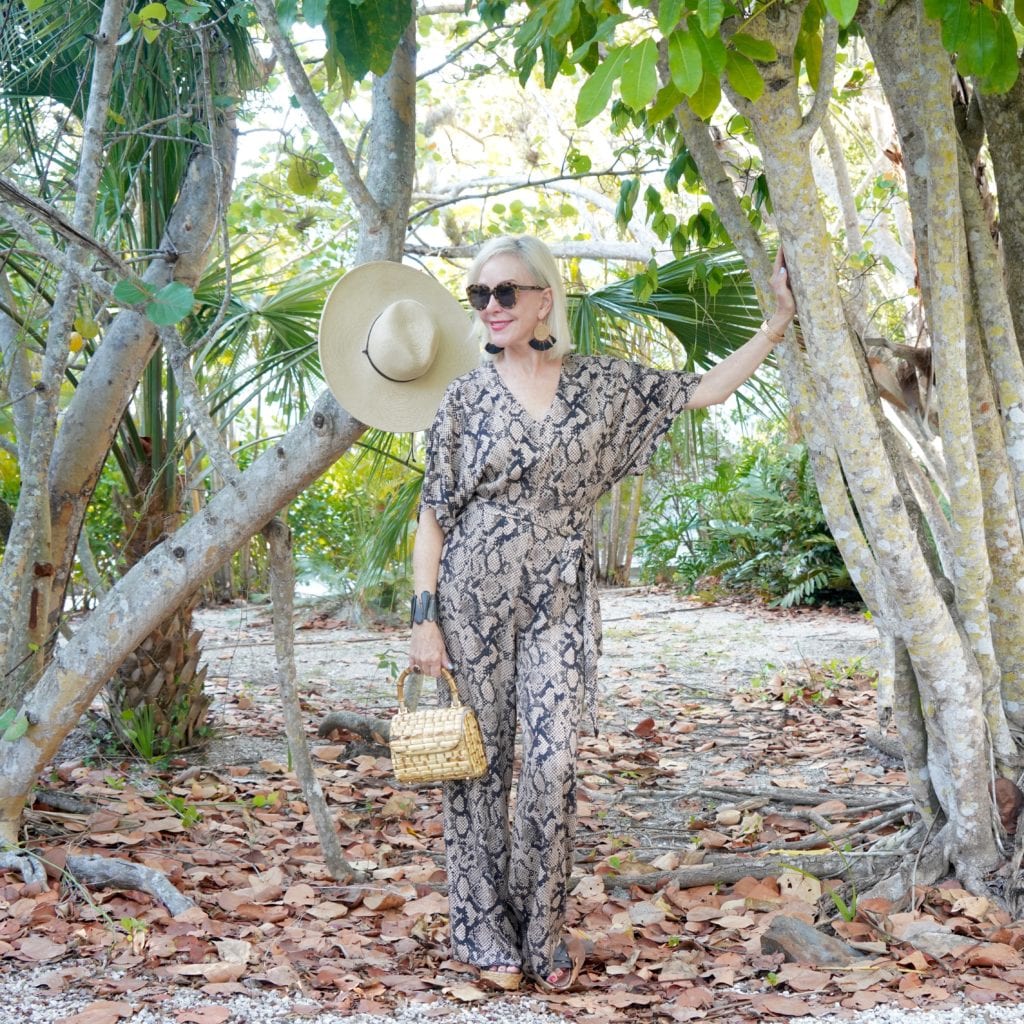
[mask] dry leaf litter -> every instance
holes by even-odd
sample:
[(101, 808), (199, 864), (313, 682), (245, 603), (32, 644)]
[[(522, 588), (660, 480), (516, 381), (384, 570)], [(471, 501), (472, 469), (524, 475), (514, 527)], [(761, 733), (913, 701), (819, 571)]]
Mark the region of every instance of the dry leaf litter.
[[(218, 735), (203, 751), (165, 766), (144, 765), (97, 745), (84, 727), (68, 740), (41, 786), (81, 799), (83, 810), (57, 812), (41, 798), (27, 815), (28, 836), (51, 866), (51, 883), (43, 892), (0, 874), (0, 1024), (65, 1024), (275, 1022), (552, 1022), (852, 1020), (882, 1024), (1023, 1021), (1024, 930), (995, 905), (948, 884), (916, 890), (912, 907), (865, 899), (815, 867), (825, 855), (862, 848), (899, 830), (908, 794), (900, 764), (863, 744), (874, 723), (870, 660), (876, 638), (865, 621), (847, 612), (769, 612), (743, 604), (706, 608), (663, 591), (607, 593), (603, 732), (581, 743), (578, 853), (568, 925), (587, 954), (579, 993), (491, 997), (446, 952), (446, 904), (437, 793), (396, 788), (385, 752), (345, 734), (314, 744), (319, 776), (334, 813), (346, 856), (370, 881), (340, 886), (326, 876), (316, 836), (288, 762), (276, 697), (269, 613), (263, 608), (239, 607), (202, 613)], [(297, 647), (310, 736), (326, 712), (343, 709), (386, 717), (395, 705), (389, 678), (406, 648), (404, 630), (357, 623), (342, 612), (309, 613)], [(157, 868), (198, 905), (175, 919), (146, 894), (57, 887), (58, 868), (70, 852), (106, 853)], [(860, 957), (854, 964), (793, 964), (762, 944), (780, 921), (813, 926)], [(742, 867), (786, 846), (791, 867), (757, 877)], [(694, 880), (690, 872), (710, 861), (740, 865), (726, 884)]]

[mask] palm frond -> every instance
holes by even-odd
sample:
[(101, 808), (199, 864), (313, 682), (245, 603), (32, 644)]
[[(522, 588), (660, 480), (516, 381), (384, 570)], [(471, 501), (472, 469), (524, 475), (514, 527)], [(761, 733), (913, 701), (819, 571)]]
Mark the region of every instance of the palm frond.
[[(754, 287), (741, 257), (734, 249), (696, 252), (657, 268), (657, 287), (647, 298), (642, 298), (646, 275), (638, 275), (574, 298), (571, 304), (572, 324), (580, 351), (633, 355), (635, 331), (646, 332), (654, 345), (667, 343), (665, 333), (650, 331), (654, 323), (683, 344), (679, 348), (667, 344), (663, 358), (671, 365), (698, 371), (705, 370), (747, 341), (756, 330), (762, 318)], [(747, 389), (760, 406), (778, 413), (780, 395), (777, 390), (761, 379), (749, 383)]]

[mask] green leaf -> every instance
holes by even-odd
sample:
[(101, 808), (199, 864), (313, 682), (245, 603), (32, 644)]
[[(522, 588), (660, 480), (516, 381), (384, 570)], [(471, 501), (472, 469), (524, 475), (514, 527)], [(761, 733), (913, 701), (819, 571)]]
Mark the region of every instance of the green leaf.
[(209, 4), (197, 2), (185, 6), (187, 8), (177, 16), (177, 20), (184, 24), (193, 24), (201, 21), (210, 10)]
[(944, 19), (952, 13), (959, 0), (924, 0), (924, 9), (927, 16), (933, 18)]
[(283, 31), (288, 32), (293, 26), (298, 17), (298, 0), (277, 0), (275, 5), (279, 23)]
[(958, 50), (957, 69), (963, 76), (984, 76), (993, 68), (997, 55), (999, 45), (996, 18), (992, 10), (982, 4), (971, 6), (969, 29)]
[(721, 87), (717, 75), (706, 73), (703, 77), (700, 87), (689, 99), (689, 104), (694, 113), (703, 120), (709, 118), (716, 110), (721, 100)]
[(355, 81), (361, 80), (369, 73), (384, 74), (390, 66), (396, 49), (413, 16), (412, 0), (328, 0), (327, 14), (324, 25), (330, 51)]
[(775, 61), (778, 56), (776, 48), (770, 41), (759, 39), (744, 33), (738, 32), (731, 37), (731, 42), (735, 49), (750, 59), (764, 63)]
[(320, 170), (316, 163), (304, 157), (297, 156), (292, 158), (286, 179), (288, 186), (294, 194), (307, 197), (315, 194), (319, 186), (319, 182), (321, 177)]
[(674, 84), (685, 95), (690, 96), (699, 88), (703, 72), (702, 56), (700, 47), (694, 35), (680, 27), (668, 38), (668, 60), (671, 77)]
[(585, 125), (605, 109), (610, 99), (613, 86), (620, 75), (624, 64), (630, 52), (628, 47), (621, 47), (609, 51), (605, 59), (588, 78), (582, 87), (578, 96), (576, 110), (576, 121), (579, 126)]
[(958, 51), (969, 33), (971, 24), (971, 0), (953, 0), (942, 15), (942, 43), (945, 49), (952, 53)]
[(724, 43), (718, 35), (708, 36), (701, 31), (696, 18), (691, 16), (688, 20), (690, 31), (696, 41), (701, 52), (704, 69), (712, 71), (717, 77), (725, 70), (727, 53)]
[(141, 29), (143, 36), (147, 43), (153, 43), (159, 36), (162, 29), (158, 26), (144, 23)]
[(21, 738), (27, 731), (29, 724), (28, 720), (24, 712), (20, 712), (6, 728), (0, 738), (1, 739), (8, 742), (13, 742)]
[(592, 167), (592, 160), (590, 156), (574, 148), (570, 148), (566, 157), (567, 166), (572, 174), (584, 174), (590, 171)]
[(647, 109), (647, 120), (649, 124), (657, 124), (671, 115), (678, 105), (685, 99), (685, 95), (676, 87), (674, 83), (670, 82), (658, 91), (653, 104)]
[(17, 714), (16, 708), (6, 708), (0, 715), (0, 732), (6, 731), (6, 730), (14, 720)]
[(836, 20), (840, 26), (844, 28), (849, 25), (855, 16), (858, 4), (858, 0), (824, 0), (825, 8)]
[(820, 74), (823, 42), (821, 33), (817, 30), (808, 32), (801, 32), (799, 37), (803, 43), (802, 54), (806, 67), (808, 79), (813, 88), (817, 90)]
[(171, 326), (183, 319), (191, 312), (195, 299), (192, 290), (179, 282), (171, 282), (158, 291), (151, 302), (146, 307), (146, 315), (151, 321), (159, 326)]
[(1024, 0), (1014, 0), (1014, 13), (1016, 18), (1019, 23), (1024, 24)]
[(313, 27), (319, 27), (323, 25), (327, 14), (327, 0), (303, 0), (302, 7), (302, 16), (306, 23)]
[(639, 195), (640, 183), (637, 178), (624, 179), (620, 185), (620, 194), (615, 213), (616, 223), (621, 227), (625, 228), (632, 219), (636, 201)]
[(133, 306), (148, 301), (153, 298), (153, 293), (143, 285), (130, 280), (120, 280), (114, 286), (112, 293), (115, 300), (119, 303), (126, 306)]
[(100, 326), (96, 321), (88, 317), (77, 317), (74, 321), (74, 330), (81, 334), (83, 338), (91, 340), (97, 337), (100, 331)]
[(643, 110), (653, 99), (658, 89), (657, 66), (658, 52), (654, 39), (647, 39), (631, 47), (628, 55), (624, 63), (620, 79), (620, 94), (624, 103), (635, 111)]
[(663, 36), (668, 36), (681, 22), (686, 6), (686, 0), (665, 0), (659, 5), (657, 22), (659, 30)]
[(149, 3), (137, 12), (140, 19), (144, 21), (165, 21), (167, 17), (167, 9), (163, 3)]
[(726, 74), (728, 80), (733, 89), (740, 95), (751, 101), (758, 101), (764, 90), (764, 80), (751, 60), (737, 52), (730, 52), (727, 59)]
[(725, 11), (724, 0), (697, 0), (696, 10), (701, 29), (706, 37), (716, 35)]
[(24, 0), (24, 7), (30, 12), (37, 10), (42, 6), (45, 0)]
[(1016, 40), (1013, 29), (1008, 17), (1000, 12), (997, 16), (997, 37), (996, 58), (990, 71), (979, 83), (982, 92), (1003, 93), (1009, 90), (1016, 82), (1019, 72)]

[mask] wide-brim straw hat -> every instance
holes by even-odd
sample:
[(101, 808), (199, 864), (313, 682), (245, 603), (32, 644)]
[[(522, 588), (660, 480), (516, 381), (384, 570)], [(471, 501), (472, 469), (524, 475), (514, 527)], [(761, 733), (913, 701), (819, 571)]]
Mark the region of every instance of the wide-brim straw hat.
[(393, 432), (424, 430), (431, 424), (448, 382), (479, 364), (478, 344), (471, 338), (472, 321), (467, 311), (442, 285), (422, 271), (390, 261), (363, 264), (347, 272), (330, 291), (322, 313), (319, 330), (319, 355), (326, 383), (341, 405), (355, 418), (370, 426)]

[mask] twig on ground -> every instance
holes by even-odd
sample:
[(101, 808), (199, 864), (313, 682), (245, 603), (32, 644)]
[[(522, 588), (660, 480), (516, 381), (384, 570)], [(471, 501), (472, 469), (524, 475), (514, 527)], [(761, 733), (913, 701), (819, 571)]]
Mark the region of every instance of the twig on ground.
[(840, 800), (851, 810), (885, 810), (904, 805), (907, 800), (906, 795), (896, 795), (883, 799), (874, 798), (866, 800), (851, 794), (835, 791), (828, 793), (812, 790), (788, 789), (783, 788), (763, 790), (719, 787), (714, 789), (705, 788), (698, 791), (698, 795), (719, 799), (731, 800), (748, 797), (765, 797), (769, 803), (777, 803), (797, 805), (808, 804), (813, 807), (830, 799)]

